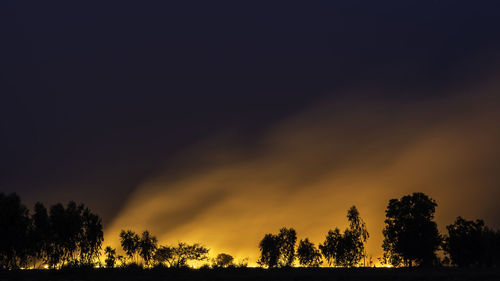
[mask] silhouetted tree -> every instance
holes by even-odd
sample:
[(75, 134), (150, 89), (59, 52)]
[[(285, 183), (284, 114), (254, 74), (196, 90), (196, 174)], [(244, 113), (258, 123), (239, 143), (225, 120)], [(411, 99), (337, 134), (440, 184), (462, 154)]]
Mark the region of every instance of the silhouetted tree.
[(385, 227), (383, 231), (384, 238), (383, 247), (385, 260), (396, 266), (402, 263), (406, 266), (412, 266), (414, 261), (421, 265), (431, 265), (436, 258), (435, 252), (441, 244), (442, 240), (438, 232), (437, 225), (433, 220), (437, 203), (426, 195), (422, 193), (412, 193), (414, 194), (405, 196), (400, 199), (391, 199), (386, 210), (386, 214)]
[(157, 247), (157, 239), (148, 232), (150, 231), (144, 231), (139, 241), (139, 248), (140, 254), (144, 261), (146, 266), (149, 266), (155, 251), (156, 251)]
[(6, 194), (0, 192), (0, 267), (3, 269), (15, 269), (27, 265), (29, 253), (28, 242), (29, 229), (31, 224), (31, 220), (29, 216), (28, 210), (25, 206), (21, 204), (21, 200), (17, 194), (4, 195)]
[(33, 264), (35, 269), (37, 260), (43, 261), (41, 264), (48, 262), (50, 248), (50, 244), (52, 239), (51, 234), (51, 227), (49, 218), (47, 210), (43, 204), (37, 201), (34, 208), (34, 213), (32, 216), (32, 230), (30, 235), (31, 245), (32, 246)]
[(355, 254), (359, 250), (356, 250), (357, 244), (356, 245), (357, 238), (351, 231), (350, 229), (346, 229), (342, 235), (337, 227), (334, 231), (329, 231), (324, 243), (319, 246), (322, 253), (325, 258), (330, 266), (351, 267), (356, 265), (359, 261)]
[(342, 235), (339, 229), (337, 228), (336, 227), (334, 231), (330, 230), (329, 231), (323, 243), (319, 245), (319, 248), (322, 254), (325, 258), (329, 266), (331, 266), (336, 265), (337, 257), (337, 253), (339, 252), (340, 242), (341, 244)]
[(62, 204), (53, 205), (50, 209), (50, 218), (52, 234), (51, 249), (49, 260), (49, 264), (52, 266), (60, 265), (77, 260), (78, 246), (80, 240), (80, 236), (83, 223), (81, 214), (83, 210), (83, 205), (78, 206), (75, 202), (70, 201), (65, 209)]
[(202, 246), (196, 243), (191, 245), (183, 243), (179, 243), (176, 249), (176, 254), (180, 262), (177, 262), (177, 267), (186, 265), (188, 261), (200, 261), (207, 260), (208, 258), (209, 249)]
[(349, 222), (349, 226), (342, 234), (337, 227), (334, 231), (330, 230), (327, 235), (324, 243), (319, 245), (320, 250), (330, 266), (335, 265), (333, 266), (352, 267), (358, 265), (362, 259), (366, 256), (365, 251), (365, 244), (369, 236), (366, 225), (359, 215), (359, 213), (356, 207), (352, 206), (347, 213), (347, 217)]
[(349, 264), (355, 265), (359, 263), (361, 259), (365, 259), (366, 257), (365, 244), (369, 236), (365, 222), (360, 218), (359, 212), (355, 206), (352, 206), (348, 211), (347, 217), (349, 222), (349, 235), (347, 235), (351, 241), (351, 246), (348, 251), (349, 255)]
[[(96, 262), (100, 252), (103, 240), (103, 234), (101, 221), (100, 217), (92, 212), (82, 204), (78, 205), (74, 202), (70, 201), (65, 208), (62, 204), (51, 205), (49, 218), (50, 226), (47, 243), (47, 262), (51, 267), (62, 266), (69, 263), (73, 265), (80, 264), (92, 265)], [(40, 207), (40, 217), (43, 218), (43, 208)]]
[(292, 228), (281, 228), (278, 235), (266, 234), (259, 244), (261, 255), (257, 263), (262, 266), (272, 267), (283, 266), (292, 266), (295, 259), (296, 231)]
[(214, 267), (218, 267), (225, 268), (233, 265), (233, 261), (234, 259), (231, 255), (223, 253), (219, 253), (221, 254), (218, 254), (214, 261)]
[(445, 250), (449, 255), (451, 263), (460, 267), (475, 266), (491, 266), (496, 265), (499, 258), (498, 247), (498, 233), (485, 226), (484, 221), (481, 220), (471, 221), (466, 220), (459, 216), (454, 223), (447, 226), (448, 234), (445, 240)]
[(305, 240), (301, 240), (298, 247), (297, 251), (297, 255), (299, 262), (302, 266), (311, 267), (318, 267), (321, 263), (322, 262), (321, 258), (321, 254), (319, 250), (315, 247), (315, 245), (306, 238)]
[(160, 264), (167, 265), (170, 267), (174, 267), (175, 266), (174, 261), (175, 251), (174, 247), (164, 246), (160, 246), (156, 251), (153, 257), (153, 259), (156, 263)]
[(295, 259), (295, 246), (297, 239), (296, 235), (296, 231), (292, 228), (286, 229), (288, 228), (281, 228), (278, 235), (279, 245), (279, 251), (280, 255), (279, 262), (280, 266), (292, 266)]
[(344, 233), (341, 238), (338, 250), (337, 257), (337, 265), (344, 267), (352, 267), (357, 265), (361, 259), (364, 253), (360, 249), (359, 236), (349, 228), (344, 231)]
[(31, 265), (35, 268), (37, 263), (46, 263), (53, 268), (62, 266), (70, 262), (74, 264), (93, 264), (98, 258), (103, 239), (101, 219), (82, 204), (78, 205), (74, 202), (68, 202), (66, 209), (61, 203), (51, 206), (49, 214), (43, 204), (36, 202), (33, 214), (30, 216), (27, 208), (20, 203), (20, 198), (14, 194), (6, 196), (0, 192), (0, 241), (0, 267), (10, 269)]
[(163, 246), (159, 247), (155, 254), (152, 258), (157, 262), (162, 264), (166, 264), (170, 267), (178, 268), (188, 266), (188, 261), (202, 261), (208, 259), (209, 249), (206, 248), (198, 244), (194, 244), (190, 245), (182, 242), (175, 247)]
[(139, 246), (140, 239), (138, 235), (132, 231), (130, 230), (124, 231), (126, 230), (121, 230), (120, 235), (120, 239), (121, 245), (123, 249), (127, 255), (131, 260), (137, 261), (138, 260), (134, 259), (136, 255), (139, 252), (140, 248), (140, 244)]
[(104, 249), (105, 257), (106, 257), (105, 259), (106, 267), (108, 268), (112, 268), (115, 266), (116, 258), (116, 250), (109, 246)]
[(269, 268), (277, 267), (280, 256), (280, 251), (279, 247), (280, 245), (279, 236), (271, 234), (266, 234), (259, 244), (260, 252), (261, 252), (260, 257), (257, 263), (262, 266), (266, 266)]
[(101, 220), (98, 215), (94, 214), (87, 208), (85, 208), (82, 214), (82, 228), (80, 237), (79, 241), (80, 253), (80, 262), (87, 264), (94, 264), (99, 255), (101, 248), (103, 240), (103, 233)]

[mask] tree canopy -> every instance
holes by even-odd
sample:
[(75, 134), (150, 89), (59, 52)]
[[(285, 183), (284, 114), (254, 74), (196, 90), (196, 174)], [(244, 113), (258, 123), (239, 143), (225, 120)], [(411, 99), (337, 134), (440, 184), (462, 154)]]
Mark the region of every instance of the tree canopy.
[(469, 221), (459, 216), (454, 223), (447, 226), (448, 235), (445, 238), (445, 249), (449, 256), (452, 264), (462, 267), (467, 267), (474, 266), (479, 267), (500, 265), (500, 232), (495, 231), (485, 226), (484, 220)]
[(304, 239), (306, 240), (301, 240), (299, 243), (297, 250), (297, 257), (299, 261), (300, 265), (307, 267), (316, 267), (320, 266), (322, 261), (322, 257), (320, 251), (315, 247), (314, 243), (310, 242), (308, 238)]
[(323, 243), (318, 246), (321, 252), (330, 266), (352, 267), (358, 265), (362, 259), (366, 257), (365, 248), (365, 244), (369, 236), (365, 222), (362, 220), (356, 207), (352, 206), (347, 213), (347, 218), (349, 222), (349, 226), (342, 234), (338, 228), (329, 231)]
[(278, 267), (292, 266), (295, 259), (295, 247), (297, 239), (296, 235), (296, 231), (292, 228), (281, 228), (279, 234), (276, 235), (272, 234), (266, 234), (259, 244), (259, 248), (261, 253), (258, 264), (269, 267), (270, 268), (274, 267)]
[(49, 213), (42, 203), (35, 203), (34, 212), (30, 215), (29, 210), (22, 204), (18, 195), (14, 194), (6, 195), (0, 192), (0, 266), (5, 269), (14, 269), (22, 267), (27, 267), (29, 263), (34, 267), (46, 264), (53, 268), (62, 266), (66, 264), (81, 265), (92, 265), (97, 263), (103, 240), (102, 226), (100, 217), (92, 212), (82, 204), (78, 205), (71, 200), (66, 206), (59, 204), (51, 205)]
[(217, 256), (214, 260), (214, 267), (223, 268), (233, 266), (233, 262), (234, 260), (233, 256), (230, 255), (225, 253), (221, 253), (217, 255)]
[(160, 246), (156, 252), (153, 258), (155, 261), (161, 264), (165, 264), (171, 267), (179, 268), (188, 266), (189, 261), (200, 261), (207, 260), (208, 258), (209, 249), (196, 243), (194, 244), (189, 244), (181, 242), (176, 246)]
[(441, 244), (442, 240), (437, 229), (437, 225), (434, 221), (434, 215), (437, 204), (435, 200), (422, 193), (412, 193), (414, 194), (404, 196), (400, 199), (391, 199), (387, 207), (386, 212), (385, 227), (383, 231), (384, 239), (383, 243), (384, 257), (385, 261), (395, 266), (403, 265), (412, 267), (414, 261), (421, 265), (431, 265), (436, 259), (435, 253)]

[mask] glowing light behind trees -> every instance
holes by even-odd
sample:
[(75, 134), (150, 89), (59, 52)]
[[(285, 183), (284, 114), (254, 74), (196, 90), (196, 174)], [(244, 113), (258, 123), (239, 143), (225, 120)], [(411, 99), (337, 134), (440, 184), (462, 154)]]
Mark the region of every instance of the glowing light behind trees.
[(351, 100), (340, 102), (323, 102), (298, 115), (273, 126), (251, 147), (240, 145), (223, 137), (207, 140), (171, 161), (164, 172), (139, 185), (119, 214), (106, 229), (106, 241), (116, 248), (119, 229), (149, 229), (157, 236), (161, 244), (174, 244), (179, 241), (201, 242), (211, 249), (211, 256), (224, 251), (230, 253), (237, 259), (248, 257), (253, 265), (257, 259), (259, 241), (265, 233), (283, 227), (295, 227), (299, 240), (307, 237), (317, 244), (323, 241), (329, 228), (346, 228), (345, 210), (354, 204), (358, 207), (371, 235), (367, 245), (367, 252), (374, 260), (381, 255), (382, 229), (387, 201), (415, 191), (425, 192), (438, 201), (436, 217), (441, 231), (459, 215), (471, 218), (484, 218), (488, 224), (498, 228), (500, 222), (493, 211), (498, 209), (496, 198), (500, 195), (497, 159), (500, 155), (500, 150), (496, 146), (500, 141), (498, 104), (500, 100), (495, 89), (484, 86), (463, 90), (452, 98), (418, 102), (403, 102), (395, 100), (358, 104), (356, 98), (373, 89), (354, 92)]

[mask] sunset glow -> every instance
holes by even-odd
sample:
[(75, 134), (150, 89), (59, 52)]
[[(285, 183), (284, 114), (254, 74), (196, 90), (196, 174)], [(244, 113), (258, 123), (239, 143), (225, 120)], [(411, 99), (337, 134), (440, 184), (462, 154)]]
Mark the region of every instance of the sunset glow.
[[(190, 242), (203, 241), (213, 255), (228, 251), (238, 258), (249, 257), (249, 265), (256, 265), (259, 241), (265, 233), (276, 231), (283, 226), (296, 228), (299, 240), (308, 237), (316, 244), (322, 243), (329, 229), (346, 227), (346, 210), (353, 205), (357, 205), (371, 235), (368, 241), (368, 254), (375, 261), (381, 256), (382, 228), (388, 200), (417, 190), (430, 194), (438, 201), (437, 221), (441, 228), (453, 221), (458, 214), (470, 217), (485, 217), (489, 223), (497, 223), (498, 218), (482, 211), (497, 206), (493, 194), (498, 194), (496, 172), (486, 169), (497, 153), (489, 148), (500, 141), (500, 132), (496, 121), (500, 116), (496, 109), (498, 99), (488, 87), (477, 87), (463, 92), (459, 97), (419, 105), (399, 104), (397, 109), (389, 109), (390, 103), (367, 107), (350, 102), (332, 107), (326, 102), (275, 125), (260, 139), (252, 157), (245, 156), (245, 151), (236, 145), (222, 144), (224, 140), (217, 140), (199, 145), (181, 155), (174, 174), (166, 167), (165, 172), (140, 184), (117, 216), (106, 230), (106, 241), (119, 249), (118, 232), (122, 229), (148, 229), (157, 236), (161, 244), (174, 244), (180, 241)], [(465, 97), (473, 93), (476, 97), (472, 101)], [(460, 114), (466, 109), (467, 115)]]

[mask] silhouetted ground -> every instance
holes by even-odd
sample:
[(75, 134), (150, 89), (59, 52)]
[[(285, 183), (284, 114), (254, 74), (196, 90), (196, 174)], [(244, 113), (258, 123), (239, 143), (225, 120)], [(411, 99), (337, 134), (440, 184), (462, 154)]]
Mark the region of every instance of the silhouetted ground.
[(100, 269), (90, 270), (64, 270), (60, 271), (36, 270), (9, 272), (0, 272), (0, 280), (48, 280), (62, 281), (77, 280), (105, 280), (116, 281), (149, 280), (208, 280), (281, 280), (285, 281), (316, 280), (339, 280), (343, 281), (352, 280), (417, 280), (421, 281), (428, 280), (500, 280), (500, 269), (430, 269), (426, 270), (420, 269), (374, 269), (370, 268), (344, 269), (336, 269), (326, 268), (312, 269), (300, 268), (269, 270), (254, 268), (247, 269), (183, 270), (173, 270), (169, 269), (155, 270)]

